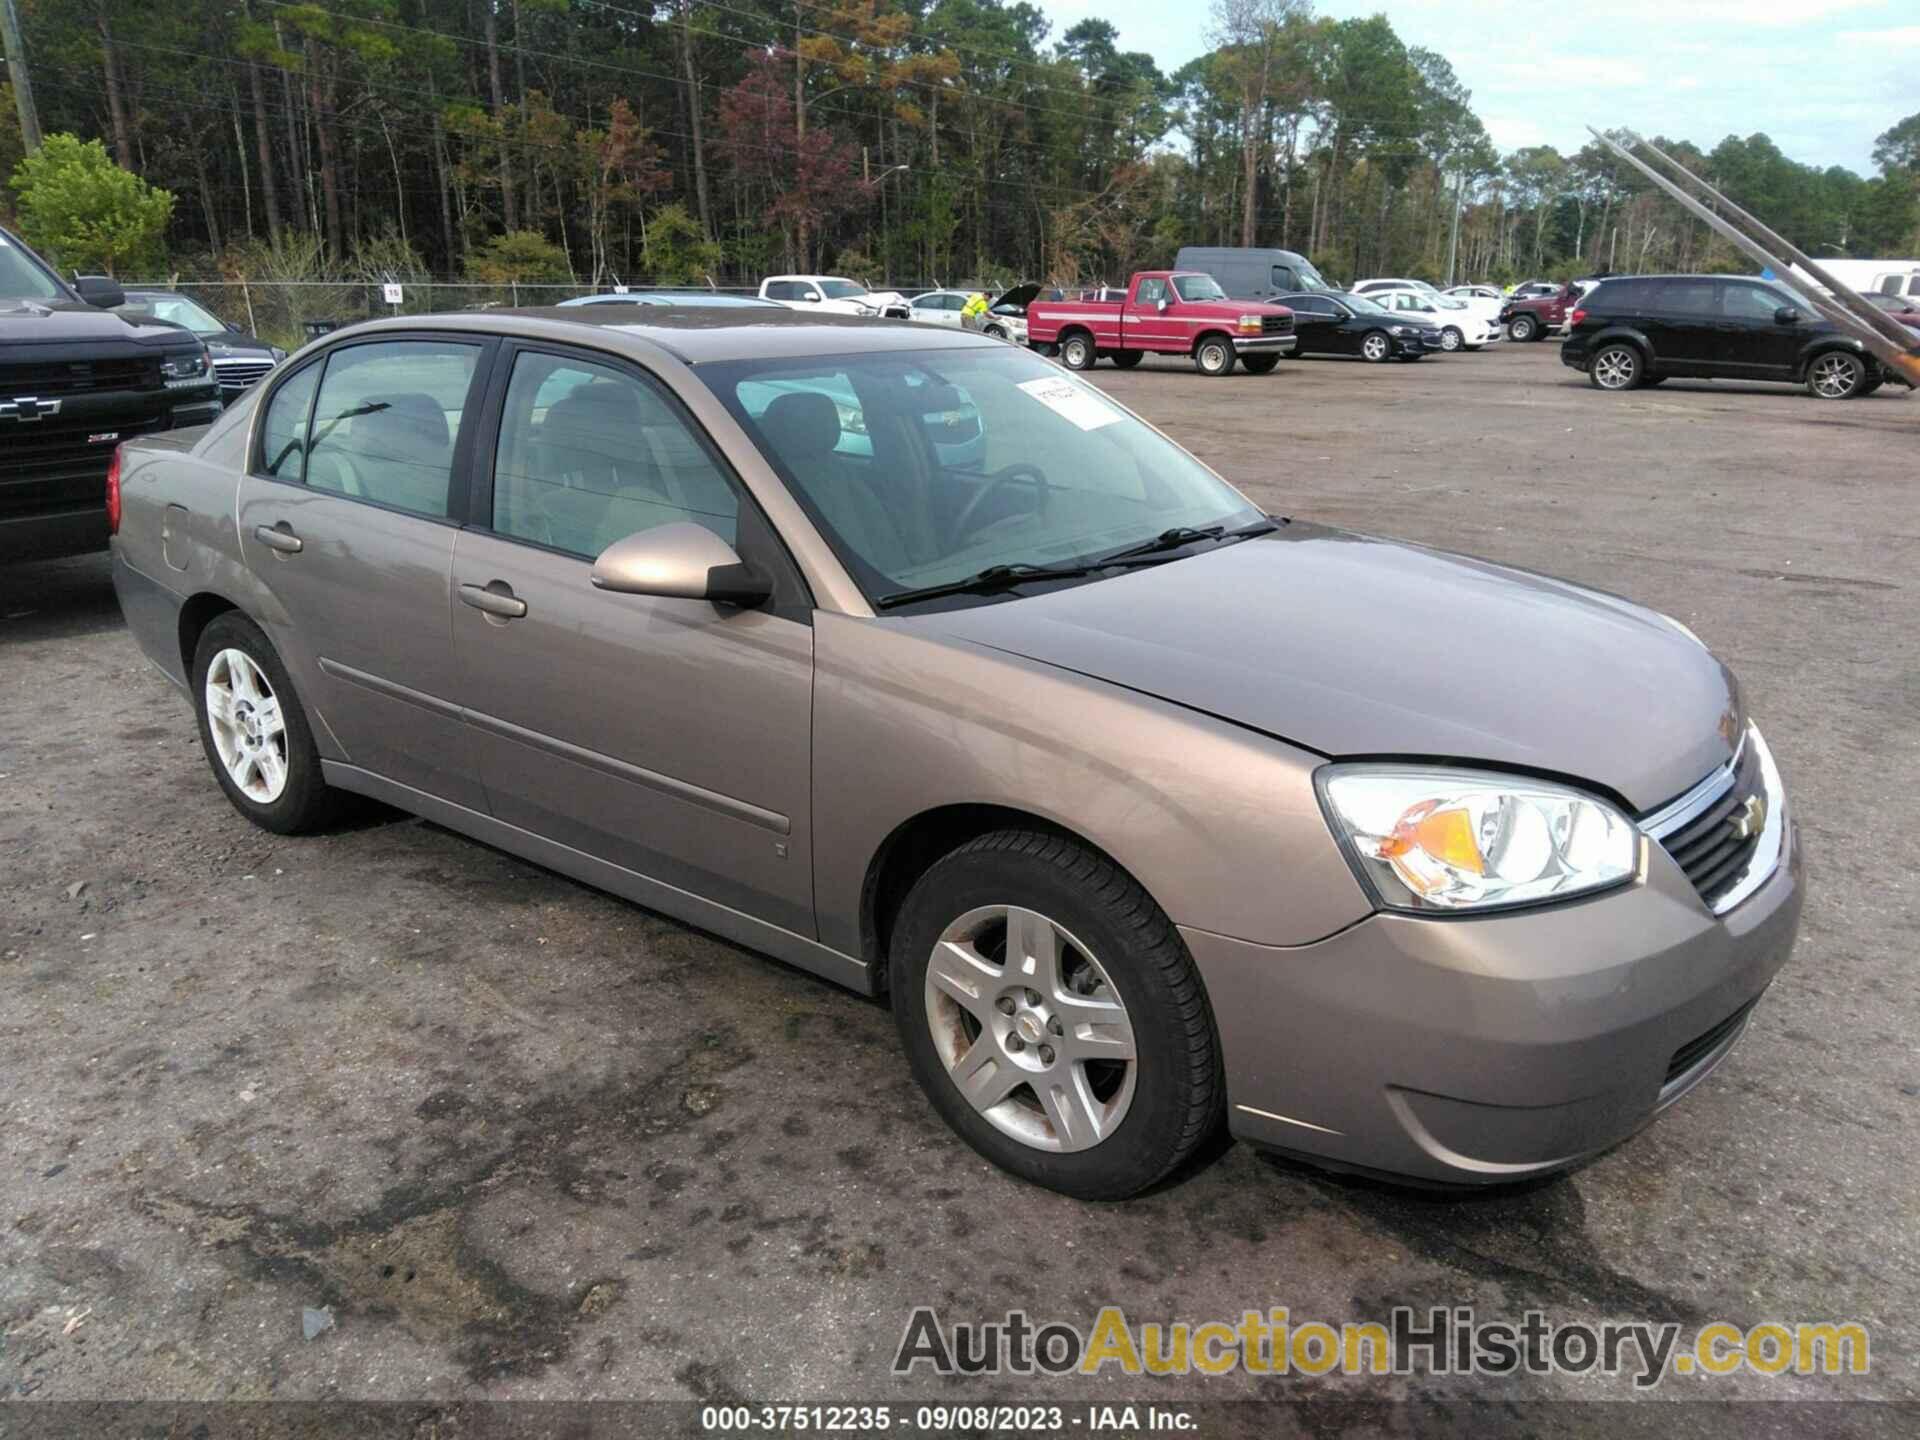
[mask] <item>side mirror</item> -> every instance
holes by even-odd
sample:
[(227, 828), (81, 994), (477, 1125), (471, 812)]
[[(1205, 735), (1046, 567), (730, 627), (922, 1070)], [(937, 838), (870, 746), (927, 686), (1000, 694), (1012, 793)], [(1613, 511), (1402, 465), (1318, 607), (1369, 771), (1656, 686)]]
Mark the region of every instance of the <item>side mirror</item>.
[(1774, 313), (1775, 323), (1781, 325), (1790, 325), (1797, 324), (1801, 317), (1797, 309), (1791, 306), (1780, 306)]
[(1156, 302), (1156, 310), (1162, 313), (1166, 312), (1170, 307), (1170, 301), (1163, 297)]
[(106, 309), (114, 308), (126, 303), (125, 291), (114, 279), (101, 275), (76, 275), (73, 282), (75, 291), (84, 302), (96, 307)]
[(767, 577), (744, 561), (727, 543), (702, 526), (689, 522), (675, 522), (635, 533), (609, 546), (595, 561), (589, 577), (596, 588), (618, 593), (698, 600), (743, 607), (757, 605), (770, 598), (773, 589)]
[(816, 292), (809, 291), (801, 294), (800, 298), (802, 301), (816, 303), (820, 302), (821, 296)]

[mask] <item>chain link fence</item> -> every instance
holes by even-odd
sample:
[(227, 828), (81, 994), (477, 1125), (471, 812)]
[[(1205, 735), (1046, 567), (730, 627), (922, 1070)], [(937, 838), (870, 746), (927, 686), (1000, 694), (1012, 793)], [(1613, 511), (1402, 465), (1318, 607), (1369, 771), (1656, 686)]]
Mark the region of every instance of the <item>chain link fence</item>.
[[(176, 282), (124, 282), (125, 290), (167, 291), (188, 296), (224, 322), (290, 351), (332, 330), (371, 319), (512, 307), (548, 306), (585, 295), (615, 292), (574, 283), (487, 283), (439, 281), (393, 285), (381, 281), (183, 280)], [(749, 287), (705, 287), (633, 285), (631, 291), (662, 294), (754, 296), (758, 291)], [(890, 288), (909, 298), (937, 286), (894, 284)]]

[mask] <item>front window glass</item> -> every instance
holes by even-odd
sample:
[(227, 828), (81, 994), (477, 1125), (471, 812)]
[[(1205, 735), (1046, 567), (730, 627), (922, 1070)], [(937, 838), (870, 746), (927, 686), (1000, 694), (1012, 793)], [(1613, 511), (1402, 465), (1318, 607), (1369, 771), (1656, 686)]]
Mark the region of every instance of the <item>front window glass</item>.
[(37, 263), (4, 236), (0, 236), (0, 299), (17, 299), (61, 301), (69, 298), (56, 280)]
[(1738, 284), (1729, 284), (1723, 287), (1723, 312), (1731, 318), (1772, 321), (1777, 310), (1792, 303), (1785, 294), (1761, 286)]
[(200, 336), (220, 335), (226, 332), (226, 326), (202, 306), (187, 298), (176, 296), (150, 296), (130, 300), (121, 310), (128, 313), (148, 315), (155, 319), (182, 326)]
[(453, 453), (479, 348), (471, 344), (443, 341), (397, 341), (349, 346), (331, 354), (316, 405), (306, 475), (308, 485), (425, 516), (447, 517)]
[(1210, 275), (1181, 275), (1173, 277), (1172, 285), (1182, 300), (1192, 302), (1223, 300), (1227, 299), (1225, 292)]
[(1161, 279), (1143, 279), (1138, 286), (1136, 303), (1144, 305), (1156, 304), (1166, 297), (1166, 282)]
[(819, 282), (819, 289), (830, 299), (838, 300), (845, 299), (860, 299), (868, 293), (864, 286), (847, 280), (837, 279), (829, 279)]
[(733, 544), (739, 503), (729, 482), (683, 421), (652, 388), (624, 371), (570, 358), (524, 353), (516, 359), (507, 394), (495, 464), (492, 523), (495, 532), (591, 559), (625, 536), (666, 524), (691, 520)]
[(870, 598), (966, 579), (995, 565), (1064, 565), (1104, 555), (1178, 527), (1245, 526), (1262, 520), (1261, 512), (1174, 444), (1108, 402), (1098, 390), (1017, 349), (995, 347), (700, 365), (695, 372), (734, 414), (821, 529)]

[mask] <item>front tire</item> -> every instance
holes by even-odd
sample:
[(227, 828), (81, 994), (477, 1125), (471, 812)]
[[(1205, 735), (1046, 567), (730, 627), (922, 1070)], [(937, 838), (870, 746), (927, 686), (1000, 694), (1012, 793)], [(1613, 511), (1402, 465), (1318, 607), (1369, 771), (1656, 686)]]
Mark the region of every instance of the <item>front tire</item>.
[(1815, 357), (1809, 364), (1805, 381), (1807, 390), (1814, 398), (1826, 400), (1849, 399), (1860, 393), (1866, 382), (1866, 365), (1860, 358), (1844, 351), (1831, 351)]
[(1224, 1086), (1218, 1040), (1204, 988), (1178, 931), (1139, 885), (1105, 858), (1062, 835), (1007, 829), (978, 838), (935, 863), (911, 889), (895, 929), (889, 971), (893, 1009), (914, 1075), (941, 1116), (982, 1155), (1019, 1177), (1082, 1199), (1120, 1199), (1140, 1192), (1189, 1161), (1223, 1122)]
[(341, 796), (325, 784), (312, 733), (288, 673), (262, 630), (244, 615), (231, 611), (218, 616), (204, 629), (196, 646), (192, 676), (200, 739), (216, 778), (235, 808), (251, 822), (277, 834), (295, 834), (317, 829), (336, 817)]
[(1363, 339), (1360, 348), (1361, 357), (1369, 363), (1382, 363), (1390, 358), (1392, 346), (1388, 336), (1382, 332), (1369, 332)]
[(1447, 352), (1456, 352), (1462, 349), (1465, 343), (1463, 332), (1456, 327), (1448, 326), (1443, 329), (1441, 337), (1441, 348)]
[(1211, 378), (1219, 378), (1231, 374), (1237, 356), (1230, 342), (1221, 336), (1206, 336), (1199, 341), (1193, 352), (1193, 360), (1196, 370), (1202, 375)]
[(1095, 362), (1098, 353), (1091, 336), (1083, 332), (1074, 332), (1060, 340), (1060, 361), (1066, 368), (1076, 371), (1089, 370)]
[(1277, 354), (1252, 354), (1240, 358), (1240, 363), (1247, 372), (1254, 375), (1264, 375), (1272, 373), (1278, 366), (1282, 357)]
[(1590, 383), (1596, 388), (1609, 391), (1624, 391), (1634, 389), (1641, 383), (1644, 369), (1642, 358), (1638, 350), (1627, 344), (1611, 344), (1603, 347), (1596, 352), (1589, 363), (1588, 376)]
[(1528, 343), (1535, 339), (1540, 331), (1537, 322), (1532, 316), (1524, 315), (1515, 318), (1511, 321), (1509, 329), (1512, 340), (1519, 343)]

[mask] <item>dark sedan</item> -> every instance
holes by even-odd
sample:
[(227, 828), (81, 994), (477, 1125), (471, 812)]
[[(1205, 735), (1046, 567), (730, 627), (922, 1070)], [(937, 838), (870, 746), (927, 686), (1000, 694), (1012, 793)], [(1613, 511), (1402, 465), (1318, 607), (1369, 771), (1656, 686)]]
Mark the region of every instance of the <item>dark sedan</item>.
[(1442, 349), (1440, 327), (1389, 311), (1369, 297), (1349, 292), (1304, 291), (1275, 296), (1273, 302), (1292, 309), (1297, 339), (1295, 356), (1311, 354), (1354, 356), (1376, 363), (1392, 359), (1421, 359), (1429, 351)]
[(205, 342), (223, 399), (229, 403), (269, 373), (288, 352), (223, 321), (193, 298), (177, 292), (154, 290), (129, 290), (119, 312), (127, 315), (154, 319), (186, 328)]

